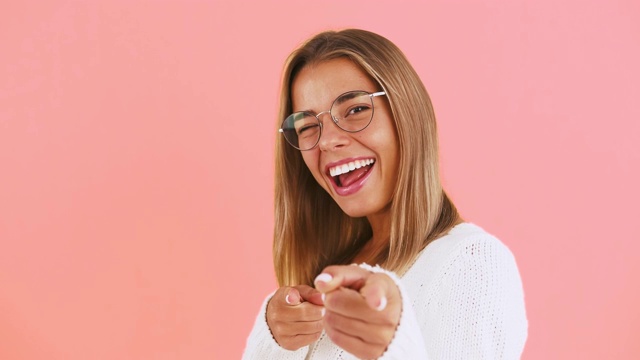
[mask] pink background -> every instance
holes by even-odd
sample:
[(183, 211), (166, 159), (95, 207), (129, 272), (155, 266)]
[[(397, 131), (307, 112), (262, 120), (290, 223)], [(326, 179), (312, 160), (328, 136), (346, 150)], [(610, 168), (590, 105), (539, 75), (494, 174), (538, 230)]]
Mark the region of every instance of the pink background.
[(315, 32), (329, 28), (360, 27), (378, 32), (400, 45), (420, 73), (433, 99), (440, 124), (445, 185), (465, 217), (499, 236), (515, 253), (524, 282), (530, 329), (523, 359), (637, 359), (640, 355), (640, 286), (640, 237), (637, 232), (640, 174), (640, 4), (636, 0), (452, 1), (308, 1), (122, 1), (11, 1), (0, 7), (0, 359), (238, 359), (260, 303), (275, 284), (271, 262), (273, 151), (278, 84), (284, 58), (298, 43)]

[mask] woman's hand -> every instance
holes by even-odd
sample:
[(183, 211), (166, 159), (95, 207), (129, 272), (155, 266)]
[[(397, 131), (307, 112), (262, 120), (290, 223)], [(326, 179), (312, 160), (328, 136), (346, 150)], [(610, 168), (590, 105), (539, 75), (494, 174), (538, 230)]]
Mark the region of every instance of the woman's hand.
[(324, 294), (324, 304), (326, 311), (323, 321), (325, 331), (334, 343), (350, 353), (360, 358), (370, 359), (380, 357), (385, 351), (392, 340), (399, 322), (402, 309), (402, 303), (399, 289), (388, 275), (381, 273), (374, 273), (357, 266), (329, 266), (315, 280), (316, 289)]
[(320, 293), (312, 287), (305, 285), (300, 285), (291, 287), (282, 287), (276, 291), (268, 303), (266, 313), (267, 323), (276, 342), (283, 348), (289, 350), (296, 350), (315, 341), (320, 337), (322, 330), (322, 322), (323, 302)]

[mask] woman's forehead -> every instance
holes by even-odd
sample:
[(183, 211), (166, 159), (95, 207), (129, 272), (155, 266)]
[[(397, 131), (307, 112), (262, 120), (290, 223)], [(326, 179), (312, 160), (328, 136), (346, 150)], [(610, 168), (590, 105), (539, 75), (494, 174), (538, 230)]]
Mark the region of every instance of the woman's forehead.
[(338, 96), (346, 92), (356, 90), (363, 90), (369, 92), (374, 92), (377, 90), (375, 84), (365, 72), (357, 65), (350, 60), (345, 58), (340, 58), (312, 64), (303, 67), (293, 80), (291, 88), (291, 98), (294, 111), (310, 110), (319, 111), (327, 110)]

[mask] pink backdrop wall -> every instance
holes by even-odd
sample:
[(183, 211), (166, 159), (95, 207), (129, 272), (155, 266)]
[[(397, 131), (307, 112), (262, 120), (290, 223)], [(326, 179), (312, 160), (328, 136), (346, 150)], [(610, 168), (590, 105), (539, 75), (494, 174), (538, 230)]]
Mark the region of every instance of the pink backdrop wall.
[(399, 45), (417, 68), (432, 96), (440, 124), (445, 184), (465, 217), (501, 237), (516, 255), (524, 283), (531, 330), (523, 359), (638, 359), (640, 244), (637, 227), (640, 174), (640, 2), (632, 0), (570, 1), (390, 1), (310, 2), (120, 1), (13, 1), (0, 7), (0, 359), (238, 359), (262, 298), (276, 286), (271, 266), (272, 171), (278, 80), (285, 55), (310, 34), (329, 28), (360, 27), (381, 33)]

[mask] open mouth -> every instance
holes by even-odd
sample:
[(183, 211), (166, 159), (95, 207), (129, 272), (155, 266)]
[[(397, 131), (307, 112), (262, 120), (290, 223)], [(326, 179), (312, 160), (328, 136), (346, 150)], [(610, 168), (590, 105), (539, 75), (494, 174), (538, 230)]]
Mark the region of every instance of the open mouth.
[(335, 183), (338, 187), (347, 187), (353, 184), (367, 174), (373, 166), (375, 159), (372, 158), (368, 159), (362, 159), (356, 160), (346, 163), (329, 168), (329, 174), (333, 179)]

